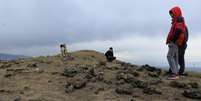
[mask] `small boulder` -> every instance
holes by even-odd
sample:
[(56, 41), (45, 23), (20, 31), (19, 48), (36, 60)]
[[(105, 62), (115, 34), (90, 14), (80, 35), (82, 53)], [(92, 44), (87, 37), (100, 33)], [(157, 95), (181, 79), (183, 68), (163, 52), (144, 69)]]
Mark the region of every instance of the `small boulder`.
[(139, 75), (141, 74), (136, 71), (135, 71), (131, 74), (133, 74), (133, 76), (137, 77), (141, 76)]
[(186, 90), (183, 92), (183, 96), (188, 97), (186, 98), (197, 99), (201, 99), (201, 91), (199, 90)]
[(91, 68), (88, 73), (88, 74), (92, 76), (96, 76), (95, 69), (93, 68)]
[(100, 91), (104, 91), (104, 88), (102, 87), (100, 87), (96, 89), (94, 93), (97, 94), (99, 94)]
[(97, 65), (102, 66), (106, 66), (107, 62), (106, 64), (106, 61), (99, 61), (99, 64)]
[(168, 84), (172, 87), (177, 88), (184, 88), (185, 89), (189, 88), (188, 84), (187, 84), (183, 82), (176, 81), (172, 81)]
[(13, 100), (16, 101), (21, 101), (21, 97), (17, 97)]
[(8, 73), (3, 76), (6, 78), (8, 78), (12, 76), (12, 74)]
[(130, 83), (136, 81), (136, 78), (131, 74), (126, 74), (124, 78), (125, 82)]
[(199, 88), (199, 84), (196, 82), (192, 82), (188, 83), (192, 88)]
[(150, 72), (149, 74), (148, 72), (148, 76), (156, 78), (160, 77), (159, 76), (158, 74), (154, 72)]
[(78, 69), (73, 67), (69, 68), (65, 68), (63, 74), (61, 75), (68, 77), (73, 77), (78, 74)]
[(70, 93), (74, 91), (74, 88), (72, 84), (66, 84), (65, 87), (65, 91), (66, 93)]
[(103, 80), (103, 82), (109, 85), (113, 84), (112, 83), (112, 81), (110, 80)]
[(118, 80), (124, 79), (124, 75), (126, 74), (123, 73), (117, 73), (116, 78)]
[(162, 81), (161, 79), (154, 79), (148, 82), (150, 85), (157, 85), (163, 82)]
[(147, 82), (139, 82), (138, 84), (137, 82), (137, 87), (140, 88), (145, 88), (149, 86)]
[(5, 64), (0, 64), (0, 69), (3, 69), (8, 68), (12, 66), (12, 64), (8, 63), (3, 63)]
[(103, 81), (104, 79), (103, 72), (98, 72), (96, 78), (98, 81)]
[(128, 85), (123, 85), (115, 89), (116, 93), (120, 94), (131, 95), (132, 93), (132, 86)]
[(162, 92), (152, 87), (148, 87), (143, 89), (143, 93), (150, 95), (155, 94), (161, 95), (162, 93)]
[(31, 63), (26, 66), (28, 67), (32, 67), (33, 68), (38, 67), (37, 63)]
[(146, 82), (142, 81), (139, 80), (132, 83), (133, 88), (134, 87), (141, 88), (144, 89), (142, 88), (146, 88), (150, 85)]
[(78, 80), (73, 83), (75, 84), (73, 84), (75, 89), (80, 89), (86, 86), (87, 81), (84, 79), (78, 79)]

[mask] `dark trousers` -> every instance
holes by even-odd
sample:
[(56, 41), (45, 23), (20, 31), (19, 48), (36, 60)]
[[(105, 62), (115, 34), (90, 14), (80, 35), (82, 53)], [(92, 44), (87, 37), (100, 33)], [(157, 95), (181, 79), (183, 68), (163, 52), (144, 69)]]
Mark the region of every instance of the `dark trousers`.
[(185, 58), (184, 60), (185, 56), (184, 58), (186, 47), (187, 46), (182, 46), (184, 47), (179, 47), (179, 60), (178, 58), (179, 62), (180, 69), (179, 70), (179, 74), (183, 74), (185, 70)]
[[(178, 56), (179, 54), (178, 58), (180, 70), (179, 68), (179, 74), (183, 74), (185, 70), (185, 53), (187, 46), (187, 45), (182, 46), (184, 47), (179, 47), (178, 52)], [(172, 73), (171, 69), (169, 69), (169, 72)]]
[(107, 61), (110, 62), (111, 62), (117, 58), (115, 57), (107, 57)]

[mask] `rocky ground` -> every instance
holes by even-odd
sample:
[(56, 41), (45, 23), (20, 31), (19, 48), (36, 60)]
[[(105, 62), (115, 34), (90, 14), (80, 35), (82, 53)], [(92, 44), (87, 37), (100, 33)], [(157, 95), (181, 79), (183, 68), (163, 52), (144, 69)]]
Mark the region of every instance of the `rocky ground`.
[(148, 65), (138, 66), (128, 63), (117, 61), (110, 63), (105, 62), (105, 58), (103, 54), (95, 51), (89, 51), (85, 50), (71, 53), (71, 58), (63, 59), (59, 56), (50, 56), (16, 60), (17, 61), (0, 61), (0, 101), (201, 101), (201, 80), (201, 74), (197, 73), (189, 72), (187, 77), (181, 77), (181, 79), (176, 81), (167, 80), (167, 76), (166, 71)]

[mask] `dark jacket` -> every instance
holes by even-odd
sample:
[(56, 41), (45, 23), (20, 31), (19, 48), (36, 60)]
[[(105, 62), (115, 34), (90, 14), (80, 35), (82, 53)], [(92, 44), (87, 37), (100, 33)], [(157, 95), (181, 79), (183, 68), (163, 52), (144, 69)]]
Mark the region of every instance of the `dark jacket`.
[(105, 54), (106, 57), (109, 58), (114, 57), (113, 52), (114, 51), (108, 50)]

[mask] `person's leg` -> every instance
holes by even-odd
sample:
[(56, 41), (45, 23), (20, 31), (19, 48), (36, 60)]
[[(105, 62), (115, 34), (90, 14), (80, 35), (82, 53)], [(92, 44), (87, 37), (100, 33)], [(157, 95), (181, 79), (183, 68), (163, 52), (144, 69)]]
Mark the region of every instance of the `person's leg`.
[(108, 56), (106, 57), (108, 62), (111, 62), (111, 58)]
[(175, 48), (175, 52), (173, 53), (175, 53), (174, 57), (175, 63), (175, 67), (176, 65), (175, 69), (178, 75), (179, 71), (178, 64), (179, 64), (179, 60), (178, 47), (176, 44), (174, 44)]
[(185, 48), (184, 47), (180, 47), (179, 50), (179, 63), (180, 69), (179, 70), (179, 74), (183, 74), (185, 70), (185, 61), (184, 57), (185, 53)]
[(116, 59), (116, 57), (112, 57), (112, 61)]
[(178, 63), (177, 65), (178, 61), (177, 63), (178, 53), (178, 49), (177, 45), (173, 44), (175, 43), (171, 43), (168, 45), (169, 49), (167, 57), (170, 68), (173, 74), (177, 75), (178, 73)]

